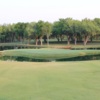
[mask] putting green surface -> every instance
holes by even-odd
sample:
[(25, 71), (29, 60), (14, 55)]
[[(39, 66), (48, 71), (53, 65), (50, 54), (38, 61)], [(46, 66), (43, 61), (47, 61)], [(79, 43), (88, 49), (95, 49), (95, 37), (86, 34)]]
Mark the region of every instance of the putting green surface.
[(70, 58), (82, 56), (93, 55), (100, 55), (100, 50), (73, 50), (59, 49), (17, 49), (13, 50), (4, 50), (2, 53), (3, 56), (16, 57), (24, 57), (38, 59), (53, 60), (66, 58)]
[(47, 62), (43, 63), (29, 62), (22, 62), (0, 61), (0, 100), (100, 100), (100, 60), (96, 61), (92, 61), (74, 62)]

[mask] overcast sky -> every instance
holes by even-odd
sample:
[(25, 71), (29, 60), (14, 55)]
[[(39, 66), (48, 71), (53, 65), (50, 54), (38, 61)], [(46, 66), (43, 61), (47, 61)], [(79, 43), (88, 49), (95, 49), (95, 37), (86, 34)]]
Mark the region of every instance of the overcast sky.
[(59, 19), (60, 18), (65, 18), (70, 17), (74, 19), (78, 19), (80, 20), (86, 18), (91, 18), (89, 19), (98, 18), (96, 17), (100, 18), (100, 0), (0, 0), (0, 24), (2, 24), (6, 23), (6, 24), (10, 23), (25, 22), (29, 22), (41, 20), (46, 21), (53, 22)]

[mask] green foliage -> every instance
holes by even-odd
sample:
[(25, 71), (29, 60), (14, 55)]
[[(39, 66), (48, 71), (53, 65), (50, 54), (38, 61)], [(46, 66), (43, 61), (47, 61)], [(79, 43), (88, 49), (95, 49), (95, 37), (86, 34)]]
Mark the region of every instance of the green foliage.
[(96, 28), (94, 24), (91, 20), (87, 19), (83, 19), (85, 20), (82, 20), (82, 30), (81, 34), (82, 32), (84, 36), (89, 36), (97, 34), (96, 33)]
[(44, 32), (46, 36), (50, 36), (52, 33), (51, 34), (52, 28), (52, 24), (48, 22), (45, 22), (44, 25), (45, 25), (44, 28)]
[(35, 33), (34, 34), (35, 29), (34, 28), (36, 23), (34, 22), (30, 22), (32, 23), (28, 23), (26, 27), (26, 30), (25, 30), (27, 34), (27, 38), (29, 38), (33, 37)]
[(26, 29), (25, 31), (27, 24), (28, 23), (20, 23), (20, 22), (14, 25), (14, 31), (16, 35), (18, 40), (21, 41), (25, 38), (26, 32), (25, 33)]
[(39, 37), (44, 36), (45, 32), (45, 26), (43, 21), (38, 21), (35, 26), (35, 33), (36, 37)]
[(94, 24), (96, 29), (95, 32), (96, 30), (97, 35), (100, 35), (100, 18), (95, 18), (93, 21)]
[(42, 46), (42, 38), (45, 37), (45, 38), (44, 42), (45, 41), (47, 42), (46, 38), (47, 39), (49, 39), (50, 36), (54, 38), (56, 37), (58, 41), (63, 41), (65, 36), (67, 36), (67, 41), (69, 45), (71, 41), (75, 43), (76, 44), (78, 40), (84, 42), (84, 45), (86, 45), (90, 38), (93, 38), (97, 36), (98, 38), (100, 35), (100, 20), (99, 18), (95, 18), (94, 20), (87, 19), (87, 18), (82, 20), (82, 21), (71, 19), (73, 18), (68, 18), (62, 19), (62, 18), (60, 19), (52, 24), (53, 23), (45, 22), (41, 20), (37, 22), (24, 23), (20, 22), (14, 24), (10, 24), (6, 25), (7, 24), (1, 25), (0, 26), (0, 42), (13, 42), (18, 41), (22, 42), (26, 39), (35, 39), (36, 41), (36, 46), (38, 43), (40, 39), (41, 43)]

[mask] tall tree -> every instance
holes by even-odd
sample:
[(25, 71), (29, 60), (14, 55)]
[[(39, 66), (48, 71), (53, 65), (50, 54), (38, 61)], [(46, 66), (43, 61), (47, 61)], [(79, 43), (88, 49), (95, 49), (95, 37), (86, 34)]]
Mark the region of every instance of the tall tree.
[(66, 24), (64, 19), (59, 19), (59, 21), (54, 22), (52, 30), (52, 35), (56, 37), (59, 43), (60, 40), (60, 38), (62, 42), (62, 37), (64, 34), (64, 29)]
[(97, 31), (96, 37), (99, 38), (100, 38), (100, 18), (95, 18), (93, 21), (96, 27), (98, 28)]
[(18, 22), (18, 23), (14, 25), (14, 30), (17, 35), (17, 37), (19, 41), (23, 41), (24, 39), (25, 33), (25, 29), (27, 25), (27, 23), (22, 23)]
[(34, 28), (36, 23), (34, 22), (30, 22), (32, 23), (28, 23), (26, 29), (26, 35), (28, 39), (28, 45), (30, 43), (30, 39), (34, 38), (34, 33), (35, 35), (34, 31), (35, 29)]
[(3, 25), (2, 26), (2, 30), (1, 28), (2, 34), (2, 41), (4, 42), (8, 42), (9, 35), (7, 29), (7, 25), (5, 24)]
[(89, 19), (84, 19), (83, 21), (82, 19), (81, 28), (81, 34), (83, 38), (84, 45), (86, 45), (91, 36), (95, 35), (96, 34), (98, 29), (93, 22), (94, 21), (92, 21)]
[(69, 45), (71, 40), (73, 36), (73, 26), (72, 28), (73, 24), (73, 19), (71, 18), (68, 18), (64, 19), (64, 24), (65, 22), (63, 29), (64, 34), (67, 35), (67, 44)]
[(0, 25), (0, 42), (3, 42), (5, 35), (3, 33), (3, 27), (4, 26)]
[(40, 40), (41, 46), (43, 44), (42, 41), (42, 39), (45, 34), (45, 25), (44, 21), (41, 21), (41, 20), (36, 23), (34, 28), (35, 28), (34, 34), (35, 33), (34, 35), (36, 40), (36, 46), (38, 44), (38, 40)]
[(80, 37), (80, 30), (81, 22), (77, 20), (73, 20), (72, 29), (72, 36), (74, 37), (72, 37), (74, 41), (75, 46), (77, 43), (77, 38)]
[(48, 41), (46, 41), (49, 46), (49, 37), (52, 33), (51, 34), (52, 28), (52, 24), (48, 22), (45, 22), (44, 25), (44, 35), (46, 36), (47, 40)]

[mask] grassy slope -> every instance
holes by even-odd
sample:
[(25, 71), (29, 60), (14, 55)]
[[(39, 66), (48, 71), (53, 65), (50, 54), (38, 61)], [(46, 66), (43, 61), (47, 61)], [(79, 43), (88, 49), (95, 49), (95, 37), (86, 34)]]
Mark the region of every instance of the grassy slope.
[(0, 100), (100, 100), (100, 61), (96, 61), (78, 62), (55, 62), (39, 63), (17, 62), (13, 62), (7, 61), (9, 62), (0, 61)]

